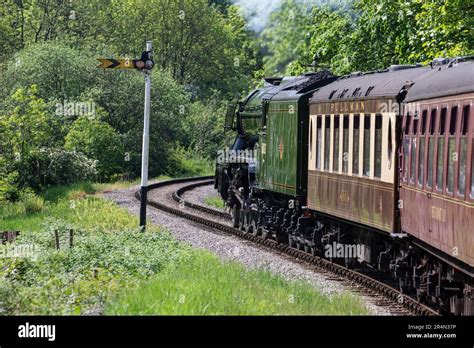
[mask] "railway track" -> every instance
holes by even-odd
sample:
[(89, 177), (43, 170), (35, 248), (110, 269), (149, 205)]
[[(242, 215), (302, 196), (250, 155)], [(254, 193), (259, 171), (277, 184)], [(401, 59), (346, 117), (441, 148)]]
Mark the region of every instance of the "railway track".
[[(202, 177), (188, 178), (171, 180), (150, 185), (149, 190), (156, 190), (171, 185), (184, 184), (172, 193), (172, 199), (154, 200), (148, 200), (147, 204), (155, 208), (194, 222), (244, 239), (269, 249), (283, 253), (315, 267), (317, 271), (328, 275), (329, 279), (338, 281), (351, 288), (352, 291), (374, 298), (377, 305), (388, 307), (390, 313), (401, 315), (418, 315), (435, 316), (439, 315), (437, 311), (402, 293), (397, 289), (393, 287), (356, 270), (349, 269), (343, 266), (325, 259), (285, 245), (272, 240), (253, 235), (227, 225), (224, 221), (231, 219), (230, 214), (185, 200), (183, 195), (187, 192), (201, 186), (213, 184), (213, 176)], [(135, 197), (140, 200), (140, 193), (136, 191)], [(195, 210), (196, 214), (191, 213), (190, 210)], [(190, 208), (186, 211), (182, 206)]]

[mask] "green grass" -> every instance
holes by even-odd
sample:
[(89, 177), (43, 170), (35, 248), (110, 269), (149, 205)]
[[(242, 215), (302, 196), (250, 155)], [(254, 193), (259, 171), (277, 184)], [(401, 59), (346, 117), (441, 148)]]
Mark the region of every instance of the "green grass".
[(220, 196), (214, 195), (210, 196), (208, 196), (204, 198), (204, 201), (207, 205), (212, 206), (218, 208), (223, 208), (225, 207), (225, 203)]
[[(45, 200), (45, 204), (42, 210), (34, 213), (27, 213), (18, 208), (22, 206), (22, 202), (12, 204), (13, 208), (3, 208), (3, 214), (0, 214), (0, 230), (18, 230), (26, 232), (37, 232), (42, 230), (42, 223), (49, 219), (61, 219), (77, 228), (85, 229), (94, 228), (103, 228), (111, 230), (115, 229), (136, 227), (138, 223), (138, 219), (129, 215), (125, 210), (118, 209), (116, 205), (111, 202), (102, 199), (94, 195), (98, 190), (93, 184), (78, 184), (67, 187), (59, 187), (48, 190), (42, 195)], [(19, 209), (19, 214), (10, 214), (13, 209)], [(4, 212), (9, 209), (10, 213)]]
[(151, 280), (141, 284), (136, 289), (124, 291), (107, 305), (106, 313), (115, 315), (119, 314), (134, 315), (292, 315), (340, 315), (347, 314), (356, 315), (367, 314), (367, 311), (360, 300), (349, 294), (343, 294), (330, 298), (315, 291), (313, 287), (307, 283), (301, 282), (289, 282), (266, 271), (259, 270), (251, 271), (246, 270), (239, 264), (233, 262), (221, 263), (215, 256), (202, 252), (196, 254), (185, 263), (181, 263), (176, 267), (166, 269)]
[[(0, 230), (21, 230), (21, 235), (14, 244), (0, 247), (0, 314), (11, 315), (59, 315), (82, 314), (88, 311), (105, 309), (107, 314), (222, 314), (244, 315), (263, 314), (363, 314), (367, 312), (358, 298), (345, 294), (331, 299), (318, 293), (310, 284), (288, 282), (265, 271), (248, 271), (236, 263), (221, 263), (215, 256), (201, 250), (193, 250), (188, 245), (178, 242), (165, 229), (150, 226), (144, 234), (137, 229), (138, 219), (116, 205), (97, 196), (97, 191), (126, 187), (134, 183), (100, 184), (84, 183), (53, 188), (44, 192), (40, 197), (27, 196), (23, 202), (1, 207)], [(9, 251), (27, 246), (34, 257), (1, 257)], [(68, 228), (75, 228), (74, 248), (68, 246)], [(61, 248), (56, 250), (54, 240), (54, 230), (59, 231)]]

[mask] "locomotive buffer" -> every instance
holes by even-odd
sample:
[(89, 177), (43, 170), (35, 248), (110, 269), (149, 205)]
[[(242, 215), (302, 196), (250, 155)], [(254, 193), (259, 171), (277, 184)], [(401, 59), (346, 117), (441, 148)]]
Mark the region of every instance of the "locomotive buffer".
[(154, 63), (152, 59), (152, 42), (147, 40), (146, 49), (142, 54), (141, 59), (136, 59), (132, 60), (128, 59), (109, 59), (101, 58), (97, 59), (102, 63), (97, 67), (108, 69), (135, 69), (143, 72), (145, 80), (145, 92), (144, 115), (143, 141), (142, 148), (142, 157), (141, 180), (140, 195), (141, 199), (140, 208), (140, 227), (144, 230), (146, 226), (146, 208), (148, 185), (148, 172), (149, 150), (149, 131), (151, 88), (151, 71), (154, 67)]

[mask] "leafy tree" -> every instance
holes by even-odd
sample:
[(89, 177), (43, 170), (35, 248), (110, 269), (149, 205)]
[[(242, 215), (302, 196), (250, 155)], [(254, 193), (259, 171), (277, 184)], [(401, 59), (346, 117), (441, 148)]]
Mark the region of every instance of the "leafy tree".
[(71, 151), (80, 152), (84, 154), (89, 158), (97, 161), (97, 168), (100, 179), (109, 180), (113, 175), (121, 172), (122, 166), (124, 159), (125, 153), (122, 139), (110, 125), (104, 122), (86, 117), (80, 117), (74, 123), (65, 139), (65, 148)]
[(293, 74), (299, 74), (309, 70), (314, 69), (309, 67), (313, 62), (316, 56), (316, 62), (318, 66), (330, 69), (334, 74), (343, 74), (351, 70), (351, 65), (349, 52), (352, 48), (350, 33), (354, 30), (351, 18), (346, 14), (333, 10), (328, 7), (316, 7), (312, 9), (311, 18), (311, 23), (308, 28), (308, 32), (310, 37), (310, 42), (308, 46), (300, 56), (300, 59), (291, 63), (288, 68), (289, 72)]
[(21, 168), (23, 163), (25, 162), (33, 151), (42, 147), (46, 147), (54, 145), (52, 140), (54, 132), (53, 123), (53, 116), (48, 113), (46, 103), (36, 95), (38, 90), (36, 85), (32, 85), (29, 89), (18, 89), (12, 96), (6, 112), (0, 115), (0, 154), (4, 161), (6, 160), (8, 165)]
[(310, 44), (310, 34), (309, 32), (311, 19), (309, 15), (309, 9), (307, 4), (298, 2), (294, 0), (285, 0), (279, 9), (271, 15), (267, 26), (262, 33), (262, 42), (264, 42), (268, 51), (268, 55), (264, 59), (266, 75), (283, 74), (287, 72), (287, 66), (296, 59), (304, 56)]
[(453, 57), (474, 54), (474, 35), (472, 29), (474, 14), (474, 8), (464, 1), (458, 0), (442, 0), (428, 1), (416, 0), (407, 2), (402, 0), (391, 1), (383, 0), (358, 0), (353, 2), (351, 10), (345, 12), (327, 7), (313, 9), (309, 31), (311, 37), (308, 54), (302, 54), (291, 66), (291, 72), (302, 72), (304, 64), (308, 64), (314, 54), (318, 55), (322, 64), (330, 67), (335, 73), (344, 74), (353, 71), (365, 71), (385, 68), (393, 64), (401, 64), (426, 63), (437, 57)]
[(81, 50), (74, 49), (63, 43), (53, 42), (31, 45), (31, 46), (17, 53), (15, 57), (9, 62), (4, 77), (4, 81), (5, 86), (4, 93), (9, 94), (14, 90), (35, 84), (38, 86), (38, 96), (46, 100), (55, 100), (60, 101), (69, 100), (73, 100), (92, 87), (96, 81), (95, 77), (97, 74), (97, 61), (89, 54)]

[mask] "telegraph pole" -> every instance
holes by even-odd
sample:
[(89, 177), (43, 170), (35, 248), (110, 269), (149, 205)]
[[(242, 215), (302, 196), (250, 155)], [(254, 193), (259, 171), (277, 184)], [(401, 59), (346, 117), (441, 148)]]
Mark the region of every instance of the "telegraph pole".
[[(141, 179), (140, 196), (141, 200), (140, 211), (140, 226), (143, 231), (146, 227), (146, 213), (147, 201), (148, 179), (149, 146), (149, 132), (151, 93), (151, 70), (154, 65), (146, 67), (143, 71), (145, 80), (145, 91), (144, 114), (143, 142), (142, 147), (142, 158)], [(143, 54), (147, 53), (150, 60), (145, 62), (151, 61), (152, 43), (151, 41), (147, 41), (146, 46), (146, 50)]]

